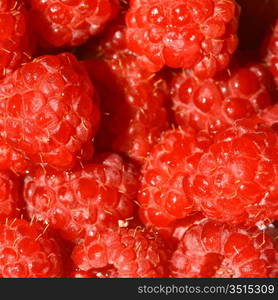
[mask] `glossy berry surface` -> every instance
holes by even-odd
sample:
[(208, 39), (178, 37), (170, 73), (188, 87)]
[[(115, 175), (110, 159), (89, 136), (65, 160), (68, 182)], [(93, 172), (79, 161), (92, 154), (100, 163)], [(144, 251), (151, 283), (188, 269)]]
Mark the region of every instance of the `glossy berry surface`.
[(174, 75), (171, 84), (171, 94), (172, 104), (177, 124), (185, 128), (190, 127), (196, 130), (207, 130), (211, 135), (221, 131), (237, 120), (251, 116), (272, 104), (275, 100), (274, 89), (271, 75), (263, 65), (259, 64), (251, 64), (244, 67), (237, 67), (216, 79), (198, 79), (189, 72), (182, 71)]
[(32, 38), (30, 38), (30, 34), (28, 24), (28, 17), (24, 8), (22, 0), (1, 0), (0, 3), (0, 57), (1, 55), (0, 64), (0, 78), (2, 78), (16, 69), (22, 64), (30, 60), (33, 52), (34, 47)]
[(74, 46), (79, 45), (87, 41), (90, 36), (99, 33), (110, 19), (114, 17), (118, 11), (119, 7), (119, 3), (118, 0), (39, 0), (28, 0), (31, 4), (32, 10), (33, 23), (40, 39), (52, 46), (58, 47), (63, 46)]
[(35, 223), (28, 223), (27, 221), (19, 219), (6, 219), (5, 223), (0, 223), (0, 276), (4, 278), (45, 278), (58, 277), (62, 276), (63, 268), (59, 247), (55, 240), (44, 231), (40, 226)]
[(8, 172), (0, 172), (0, 219), (8, 217), (15, 217), (20, 215), (20, 196), (21, 198), (20, 192), (21, 194), (20, 187), (20, 182), (19, 178)]
[(54, 56), (42, 56), (25, 65), (12, 74), (6, 77), (0, 86), (0, 97), (5, 100), (0, 103), (0, 121), (1, 139), (15, 150), (34, 163), (38, 163), (59, 169), (71, 169), (82, 154), (83, 146), (93, 139), (99, 122), (99, 113), (96, 102), (97, 98), (95, 91), (88, 77), (86, 72), (73, 55), (68, 52)]
[(107, 230), (103, 232), (96, 232), (89, 234), (81, 244), (76, 246), (73, 251), (72, 258), (75, 263), (80, 269), (85, 271), (101, 269), (110, 266), (114, 271), (114, 276), (117, 277), (126, 278), (163, 277), (167, 275), (167, 264), (168, 254), (164, 244), (161, 240), (148, 232), (137, 229), (132, 229), (122, 228), (115, 230)]
[(143, 167), (140, 191), (139, 195), (140, 211), (141, 218), (144, 224), (162, 227), (170, 226), (173, 221), (184, 218), (194, 210), (194, 202), (189, 192), (194, 178), (194, 174), (200, 158), (205, 150), (208, 146), (211, 140), (205, 135), (196, 136), (193, 132), (180, 130), (165, 131), (158, 143), (154, 146)]
[(130, 2), (130, 8), (127, 14), (126, 20), (127, 28), (127, 41), (129, 49), (142, 56), (142, 61), (148, 69), (155, 71), (159, 70), (165, 65), (174, 68), (181, 68), (192, 69), (198, 77), (212, 77), (218, 72), (224, 70), (228, 65), (232, 54), (237, 47), (237, 26), (239, 10), (235, 1), (231, 0), (180, 0), (176, 1), (152, 0), (136, 0)]
[(132, 165), (124, 163), (121, 157), (116, 154), (107, 154), (97, 162), (85, 165), (80, 169), (70, 172), (47, 172), (43, 169), (37, 169), (33, 175), (26, 177), (24, 187), (24, 197), (27, 204), (27, 208), (30, 218), (34, 217), (49, 224), (51, 228), (58, 230), (64, 238), (73, 241), (77, 241), (84, 236), (85, 232), (88, 228), (93, 226), (98, 229), (102, 229), (109, 226), (113, 227), (118, 226), (118, 221), (128, 219), (133, 217), (133, 202), (136, 198), (138, 185), (137, 176), (137, 171)]
[(137, 57), (126, 49), (125, 44), (125, 28), (121, 25), (117, 24), (112, 26), (102, 41), (99, 48), (99, 54), (102, 59), (89, 60), (84, 62), (94, 84), (98, 90), (101, 98), (100, 105), (102, 114), (100, 129), (96, 142), (100, 149), (117, 151), (125, 154), (136, 161), (142, 163), (153, 145), (160, 135), (161, 131), (168, 128), (168, 118), (166, 104), (168, 93), (166, 82), (164, 78), (159, 74), (153, 74), (142, 69)]
[(238, 224), (242, 223), (252, 225), (261, 225), (277, 218), (278, 210), (278, 172), (278, 152), (277, 133), (265, 124), (262, 120), (255, 118), (241, 120), (235, 123), (232, 127), (217, 135), (214, 142), (200, 160), (197, 170), (196, 170), (192, 192), (192, 196), (202, 212), (208, 217), (223, 222)]
[(193, 277), (242, 278), (276, 277), (278, 266), (278, 251), (275, 247), (269, 235), (262, 231), (255, 229), (245, 229), (238, 227), (234, 227), (227, 224), (216, 223), (205, 219), (202, 223), (192, 226), (183, 236), (176, 251), (172, 255), (170, 266), (172, 277)]

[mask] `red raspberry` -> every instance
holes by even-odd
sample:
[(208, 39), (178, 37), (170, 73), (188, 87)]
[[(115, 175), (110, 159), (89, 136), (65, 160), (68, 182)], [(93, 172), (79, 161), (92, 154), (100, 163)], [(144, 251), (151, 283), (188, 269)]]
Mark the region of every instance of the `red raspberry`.
[(16, 174), (22, 174), (29, 171), (30, 166), (30, 162), (26, 159), (25, 159), (23, 155), (15, 150), (9, 145), (2, 140), (0, 138), (0, 170), (10, 170), (14, 172)]
[(119, 4), (118, 0), (36, 0), (29, 0), (31, 4), (32, 8), (33, 25), (37, 32), (43, 43), (47, 42), (49, 44), (56, 47), (65, 46), (75, 46), (86, 42), (89, 37), (98, 33), (102, 30), (106, 23), (116, 15), (119, 8)]
[(278, 19), (277, 17), (276, 23), (274, 27), (272, 32), (263, 45), (263, 49), (262, 49), (266, 63), (273, 75), (277, 87), (278, 89)]
[(267, 125), (272, 126), (272, 128), (278, 132), (278, 104), (274, 104), (276, 105), (270, 106), (264, 110), (260, 113), (260, 117), (265, 121)]
[(125, 30), (121, 25), (115, 25), (109, 32), (101, 44), (101, 50), (104, 54), (101, 60), (94, 60), (86, 61), (85, 64), (91, 76), (92, 80), (100, 93), (101, 102), (102, 120), (97, 140), (97, 145), (106, 151), (112, 149), (113, 151), (122, 152), (139, 162), (143, 161), (152, 146), (160, 135), (160, 132), (168, 127), (167, 112), (165, 105), (166, 99), (168, 95), (166, 83), (162, 77), (143, 70), (140, 67), (137, 57), (127, 51), (125, 47), (124, 34)]
[(20, 211), (20, 207), (19, 203), (20, 199), (20, 184), (18, 178), (12, 174), (11, 174), (7, 172), (0, 172), (0, 219), (4, 217), (15, 217), (19, 215)]
[(231, 56), (237, 47), (237, 35), (236, 35), (239, 12), (238, 6), (234, 0), (173, 0), (169, 1), (161, 0), (134, 0), (130, 2), (130, 8), (126, 18), (127, 28), (127, 37), (128, 47), (134, 52), (142, 56), (142, 61), (148, 69), (155, 71), (159, 70), (165, 65), (174, 68), (181, 68), (192, 69), (198, 77), (212, 77), (219, 71), (226, 69), (229, 63)]
[(122, 161), (121, 157), (116, 154), (107, 154), (97, 163), (85, 165), (82, 169), (70, 172), (45, 172), (42, 168), (38, 169), (30, 176), (26, 177), (24, 188), (24, 197), (27, 203), (27, 209), (30, 217), (36, 217), (36, 219), (49, 223), (52, 228), (58, 229), (62, 236), (66, 239), (74, 241), (82, 238), (87, 228), (93, 226), (99, 228), (118, 225), (117, 221), (128, 219), (133, 217), (133, 202), (136, 198), (138, 185), (137, 178), (137, 172), (131, 164), (127, 164)]
[(1, 78), (10, 73), (20, 66), (21, 64), (25, 63), (30, 60), (33, 50), (33, 46), (30, 40), (30, 34), (27, 29), (27, 25), (28, 21), (27, 17), (26, 12), (23, 6), (22, 0), (0, 0), (0, 26), (1, 30), (0, 37), (0, 78)]
[(61, 169), (68, 169), (73, 167), (79, 157), (83, 155), (83, 148), (86, 143), (90, 142), (96, 131), (99, 120), (99, 112), (95, 103), (97, 99), (95, 91), (85, 70), (72, 54), (64, 53), (56, 56), (44, 56), (36, 59), (32, 62), (26, 64), (15, 72), (4, 79), (0, 86), (0, 96), (2, 100), (0, 107), (0, 135), (4, 142), (23, 155), (25, 159), (29, 159), (34, 162)]
[(250, 225), (262, 225), (278, 217), (278, 136), (273, 130), (264, 124), (262, 120), (255, 119), (245, 119), (237, 122), (227, 130), (217, 135), (214, 142), (200, 160), (198, 167), (195, 171), (195, 177), (193, 187), (191, 194), (199, 208), (207, 217), (223, 222), (238, 224), (242, 223)]
[(77, 268), (72, 272), (70, 273), (68, 277), (71, 278), (117, 278), (118, 276), (118, 272), (113, 267), (109, 267), (96, 271), (97, 270), (83, 271)]
[(189, 193), (191, 184), (192, 184), (198, 163), (200, 158), (203, 153), (203, 150), (207, 148), (209, 141), (206, 136), (197, 136), (193, 133), (184, 131), (180, 129), (168, 131), (162, 134), (160, 141), (154, 146), (143, 167), (142, 172), (142, 183), (139, 194), (140, 210), (141, 219), (146, 226), (153, 225), (157, 227), (165, 227), (170, 226), (175, 220), (185, 218), (194, 208), (194, 204)]
[(109, 229), (103, 232), (95, 232), (88, 234), (83, 242), (75, 247), (72, 254), (72, 258), (76, 265), (82, 270), (87, 271), (92, 269), (96, 271), (109, 266), (114, 276), (120, 278), (124, 277), (133, 278), (156, 277), (165, 277), (167, 274), (168, 256), (168, 252), (163, 242), (157, 237), (145, 231), (141, 231), (137, 229), (117, 228), (119, 229), (113, 230)]
[(217, 80), (207, 79), (199, 79), (193, 76), (192, 72), (180, 72), (174, 75), (171, 85), (171, 92), (176, 122), (180, 125), (186, 128), (189, 126), (197, 130), (207, 130), (210, 134), (214, 134), (224, 129), (236, 120), (250, 116), (270, 105), (273, 101), (272, 89), (273, 89), (271, 75), (263, 65), (257, 64), (252, 64), (238, 68), (221, 76)]
[(10, 219), (0, 225), (0, 276), (6, 278), (41, 278), (58, 277), (62, 276), (62, 266), (59, 246), (54, 239), (45, 232), (38, 224), (30, 223), (24, 220), (16, 219)]
[(274, 277), (278, 270), (278, 252), (267, 233), (256, 229), (249, 230), (235, 227), (225, 224), (216, 223), (205, 219), (201, 224), (192, 226), (184, 235), (178, 246), (177, 250), (173, 253), (170, 265), (172, 273), (172, 277), (229, 277), (233, 278), (246, 277)]

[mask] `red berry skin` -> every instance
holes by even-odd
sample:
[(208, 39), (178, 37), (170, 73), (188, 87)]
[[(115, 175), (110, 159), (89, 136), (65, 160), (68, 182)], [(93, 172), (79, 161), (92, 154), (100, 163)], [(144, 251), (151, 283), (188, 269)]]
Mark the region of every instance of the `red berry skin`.
[(276, 105), (270, 106), (261, 112), (259, 116), (265, 121), (267, 125), (272, 127), (272, 128), (278, 132), (278, 104), (274, 104)]
[(0, 138), (0, 170), (3, 171), (11, 170), (13, 173), (18, 174), (25, 174), (30, 168), (31, 167), (30, 163), (31, 162), (24, 158), (22, 154), (15, 150), (9, 145), (2, 140)]
[(178, 246), (177, 250), (173, 253), (170, 264), (171, 274), (172, 277), (198, 277), (235, 278), (257, 278), (266, 277), (264, 278), (274, 277), (278, 270), (278, 252), (268, 234), (258, 229), (246, 229), (225, 224), (214, 222), (210, 220), (204, 220), (202, 223), (192, 226), (184, 235)]
[(278, 137), (276, 132), (269, 127), (261, 120), (257, 118), (239, 120), (232, 126), (225, 131), (215, 136), (214, 142), (200, 160), (196, 171), (191, 195), (199, 209), (208, 217), (217, 221), (233, 224), (244, 224), (250, 226), (267, 224), (278, 217)]
[(234, 0), (173, 0), (169, 1), (159, 0), (139, 0), (135, 1), (131, 1), (129, 10), (126, 17), (127, 31), (127, 43), (130, 50), (142, 56), (142, 64), (151, 71), (159, 71), (164, 65), (174, 68), (184, 68), (193, 70), (197, 76), (203, 78), (212, 77), (218, 72), (226, 69), (229, 63), (231, 56), (237, 47), (237, 31), (239, 12), (239, 8)]
[(163, 242), (157, 237), (143, 230), (135, 229), (120, 228), (112, 230), (110, 229), (102, 232), (92, 232), (85, 237), (84, 241), (75, 247), (72, 254), (72, 258), (75, 263), (81, 270), (86, 271), (91, 270), (96, 271), (106, 267), (114, 268), (114, 276), (120, 278), (149, 278), (166, 277), (168, 272), (167, 270), (168, 260), (168, 252)]
[(23, 5), (22, 0), (1, 0), (0, 3), (0, 58), (0, 79), (4, 77), (18, 68), (22, 64), (28, 62), (31, 58), (34, 49), (33, 40), (29, 37), (31, 36), (28, 30), (28, 17)]
[(191, 187), (199, 160), (203, 153), (210, 143), (209, 139), (206, 135), (202, 136), (198, 136), (193, 132), (180, 129), (176, 129), (164, 132), (160, 140), (152, 149), (142, 169), (142, 174), (141, 185), (138, 197), (140, 208), (139, 212), (141, 219), (146, 226), (165, 227), (171, 226), (174, 221), (187, 217), (194, 209), (194, 202), (191, 196), (190, 191)]
[(212, 134), (222, 131), (235, 121), (244, 118), (251, 116), (272, 104), (274, 101), (274, 93), (271, 75), (263, 65), (259, 64), (248, 64), (250, 65), (237, 67), (215, 79), (199, 79), (190, 72), (179, 72), (174, 75), (170, 84), (172, 104), (177, 124), (185, 128), (190, 127), (198, 131), (205, 130)]
[(10, 217), (15, 217), (19, 216), (20, 212), (21, 205), (20, 198), (20, 182), (18, 178), (14, 175), (9, 172), (0, 172), (0, 219)]
[(37, 169), (32, 175), (25, 177), (24, 188), (24, 198), (27, 204), (27, 208), (30, 218), (34, 217), (49, 224), (51, 228), (59, 231), (63, 238), (72, 241), (77, 241), (83, 237), (87, 228), (92, 227), (99, 229), (109, 227), (118, 226), (118, 221), (133, 218), (133, 202), (136, 198), (138, 186), (137, 171), (132, 164), (124, 163), (120, 156), (116, 154), (107, 154), (97, 162), (83, 166), (83, 168), (70, 172), (46, 172), (42, 169)]
[(139, 163), (143, 163), (145, 158), (162, 131), (168, 128), (168, 116), (166, 107), (166, 103), (168, 99), (168, 92), (166, 82), (161, 75), (151, 73), (140, 68), (138, 58), (131, 53), (127, 51), (125, 43), (125, 28), (121, 25), (117, 24), (112, 26), (100, 44), (102, 56), (99, 60), (94, 59), (86, 61), (84, 63), (93, 81), (99, 92), (101, 100), (101, 105), (102, 118), (100, 129), (96, 141), (97, 146), (105, 151), (111, 149), (114, 151), (123, 153), (134, 160)]
[(273, 30), (266, 40), (263, 44), (262, 49), (262, 53), (264, 57), (264, 59), (266, 63), (273, 75), (277, 89), (278, 87), (278, 19), (277, 17)]
[(85, 145), (92, 141), (97, 129), (99, 121), (99, 111), (97, 105), (98, 98), (85, 70), (72, 54), (65, 53), (54, 56), (42, 56), (20, 68), (1, 82), (0, 89), (0, 96), (3, 100), (0, 105), (0, 135), (2, 140), (25, 158), (36, 164), (42, 164), (46, 167), (51, 167), (64, 170), (72, 168), (83, 154), (83, 149)]
[(27, 221), (19, 219), (6, 219), (5, 223), (1, 223), (0, 228), (0, 276), (3, 278), (46, 278), (61, 277), (63, 271), (62, 260), (59, 247), (56, 241), (41, 228), (41, 226), (35, 223), (28, 223)]
[(117, 13), (119, 9), (119, 0), (46, 0), (30, 0), (33, 23), (38, 35), (39, 40), (41, 40), (41, 44), (55, 47), (68, 46), (77, 46), (86, 42), (91, 35), (96, 35), (105, 27), (106, 23), (112, 19)]

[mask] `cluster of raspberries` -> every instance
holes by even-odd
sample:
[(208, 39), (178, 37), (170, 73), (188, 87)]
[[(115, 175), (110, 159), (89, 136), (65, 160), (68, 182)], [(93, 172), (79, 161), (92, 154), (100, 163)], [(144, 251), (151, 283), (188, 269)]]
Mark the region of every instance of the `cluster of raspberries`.
[(105, 278), (250, 277), (278, 277), (278, 3), (271, 0), (129, 0), (0, 0), (0, 278)]

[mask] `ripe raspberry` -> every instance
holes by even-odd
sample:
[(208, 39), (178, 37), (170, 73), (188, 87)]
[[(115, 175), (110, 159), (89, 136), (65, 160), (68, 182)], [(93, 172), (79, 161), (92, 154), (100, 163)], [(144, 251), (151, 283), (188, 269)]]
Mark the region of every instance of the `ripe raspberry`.
[(39, 220), (48, 223), (53, 229), (57, 229), (65, 239), (75, 241), (83, 237), (85, 232), (89, 226), (100, 228), (118, 225), (117, 221), (128, 219), (133, 217), (133, 202), (136, 198), (138, 185), (137, 178), (137, 172), (131, 164), (127, 164), (122, 161), (121, 157), (116, 154), (108, 154), (93, 164), (85, 165), (82, 169), (70, 172), (46, 172), (40, 168), (30, 176), (26, 177), (24, 188), (24, 197), (27, 203), (27, 208), (30, 218), (35, 217)]
[(265, 121), (267, 125), (272, 127), (272, 128), (278, 132), (278, 104), (274, 104), (276, 105), (270, 106), (264, 110), (260, 113), (260, 117)]
[(208, 217), (218, 221), (236, 224), (258, 225), (262, 225), (278, 217), (278, 137), (274, 130), (265, 125), (262, 120), (255, 118), (253, 119), (245, 119), (235, 122), (235, 124), (225, 131), (217, 135), (214, 142), (200, 160), (198, 167), (195, 171), (195, 178), (191, 194), (200, 210)]
[(113, 267), (109, 267), (96, 271), (97, 270), (83, 271), (79, 269), (78, 268), (71, 272), (68, 277), (71, 278), (117, 278), (118, 276), (118, 272)]
[(139, 194), (140, 210), (140, 215), (143, 222), (146, 226), (153, 225), (159, 227), (165, 227), (170, 226), (175, 220), (185, 218), (194, 208), (194, 203), (189, 193), (199, 159), (203, 153), (203, 150), (207, 148), (210, 141), (206, 136), (197, 136), (189, 131), (187, 132), (180, 130), (171, 130), (163, 133), (159, 142), (154, 146), (143, 167), (142, 172), (142, 183)]
[(41, 278), (58, 277), (62, 276), (62, 266), (59, 246), (53, 238), (43, 231), (43, 230), (38, 224), (30, 223), (24, 220), (16, 219), (9, 219), (0, 225), (0, 276), (6, 278)]
[(22, 0), (0, 0), (0, 29), (1, 27), (0, 36), (0, 78), (1, 78), (12, 72), (22, 64), (30, 60), (33, 51), (33, 47), (27, 27), (28, 20), (27, 17), (26, 12), (23, 6)]
[(224, 129), (236, 120), (250, 116), (270, 105), (274, 101), (272, 81), (271, 75), (263, 65), (257, 64), (251, 64), (244, 67), (235, 68), (232, 73), (228, 72), (220, 77), (216, 80), (208, 79), (199, 79), (193, 76), (192, 72), (180, 72), (174, 75), (171, 85), (171, 93), (176, 122), (180, 125), (186, 128), (189, 126), (197, 130), (207, 130), (210, 134), (214, 134)]
[(247, 277), (274, 277), (278, 270), (278, 252), (275, 248), (269, 236), (265, 232), (255, 229), (249, 230), (235, 227), (225, 224), (216, 223), (205, 219), (201, 224), (192, 226), (184, 235), (177, 249), (173, 254), (171, 259), (170, 268), (172, 272), (172, 277), (215, 277), (220, 278), (228, 277), (232, 278)]
[(92, 35), (94, 35), (100, 32), (108, 21), (114, 17), (117, 13), (119, 8), (119, 4), (118, 0), (35, 0), (30, 0), (32, 8), (33, 25), (42, 41), (42, 43), (47, 43), (55, 47), (66, 46), (74, 46), (82, 44)]
[(263, 49), (262, 50), (265, 57), (264, 58), (266, 63), (273, 75), (277, 87), (278, 89), (278, 17), (274, 26), (273, 31), (266, 41), (263, 45)]
[(133, 0), (130, 4), (130, 8), (127, 14), (126, 21), (128, 29), (127, 34), (128, 47), (134, 52), (142, 56), (142, 61), (148, 69), (155, 71), (159, 70), (165, 65), (174, 68), (181, 68), (192, 69), (198, 77), (212, 77), (218, 72), (227, 68), (231, 56), (237, 47), (237, 37), (236, 33), (238, 24), (239, 8), (234, 0), (173, 0), (169, 1), (161, 0)]
[(84, 61), (87, 69), (91, 76), (92, 80), (100, 93), (102, 117), (102, 121), (96, 144), (102, 149), (106, 151), (110, 149), (127, 154), (131, 158), (139, 162), (143, 161), (152, 146), (159, 136), (161, 131), (168, 127), (167, 112), (165, 105), (167, 95), (168, 95), (166, 83), (162, 77), (143, 70), (139, 66), (137, 57), (127, 51), (125, 47), (124, 34), (125, 30), (121, 25), (113, 26), (101, 44), (101, 50), (103, 54), (102, 60), (96, 60)]
[(94, 270), (96, 271), (109, 266), (114, 275), (119, 278), (125, 277), (132, 278), (157, 277), (165, 277), (167, 274), (168, 256), (168, 252), (163, 242), (157, 237), (145, 231), (141, 231), (137, 229), (119, 228), (115, 230), (109, 229), (103, 232), (95, 232), (88, 234), (83, 242), (75, 247), (72, 254), (72, 258), (76, 265), (83, 271)]
[(30, 166), (30, 162), (24, 158), (24, 156), (20, 153), (16, 151), (9, 145), (2, 140), (0, 138), (0, 170), (4, 171), (9, 170), (13, 171), (16, 174), (23, 174), (29, 170)]
[(10, 217), (15, 217), (19, 215), (20, 211), (20, 204), (19, 206), (20, 197), (19, 199), (20, 193), (20, 184), (18, 178), (12, 174), (8, 172), (0, 172), (0, 220), (1, 218)]
[(2, 100), (0, 106), (0, 130), (1, 139), (18, 152), (26, 159), (60, 169), (68, 169), (73, 167), (77, 160), (83, 153), (83, 147), (94, 137), (99, 121), (99, 112), (95, 102), (97, 98), (93, 87), (88, 77), (87, 73), (73, 55), (68, 53), (64, 53), (56, 56), (43, 56), (24, 66), (5, 78), (0, 85), (0, 96)]

